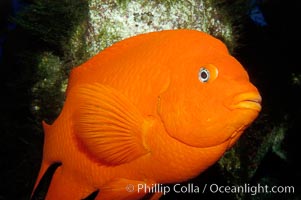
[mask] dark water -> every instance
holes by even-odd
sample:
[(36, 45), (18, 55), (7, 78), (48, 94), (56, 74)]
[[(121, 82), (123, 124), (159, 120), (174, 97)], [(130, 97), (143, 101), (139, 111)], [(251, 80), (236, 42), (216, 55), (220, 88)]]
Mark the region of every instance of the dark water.
[(0, 61), (2, 60), (3, 48), (4, 43), (9, 32), (15, 29), (16, 25), (10, 18), (16, 16), (16, 15), (25, 5), (25, 3), (18, 0), (2, 0), (0, 3)]
[[(301, 166), (298, 161), (300, 157), (301, 111), (301, 67), (300, 63), (301, 51), (300, 33), (299, 32), (301, 7), (299, 1), (266, 0), (260, 8), (264, 22), (256, 23), (250, 18), (241, 22), (243, 27), (241, 45), (236, 51), (236, 56), (248, 70), (252, 80), (262, 93), (264, 111), (270, 116), (271, 122), (266, 123), (280, 123), (283, 119), (287, 119), (287, 130), (283, 148), (287, 153), (287, 160), (282, 160), (271, 151), (265, 157), (253, 179), (253, 184), (263, 179), (272, 180), (279, 185), (295, 185), (295, 195), (288, 196), (278, 195), (271, 196), (267, 195), (245, 197), (245, 199), (301, 199), (300, 189), (301, 171)], [(23, 52), (33, 46), (38, 46), (37, 41), (32, 36), (28, 35), (7, 20), (11, 16), (20, 8), (16, 1), (10, 1), (0, 0), (1, 25), (0, 46), (0, 82), (1, 86), (0, 111), (0, 154), (1, 158), (0, 169), (0, 199), (28, 199), (32, 189), (40, 164), (42, 148), (43, 136), (39, 134), (41, 130), (36, 130), (37, 125), (30, 111), (31, 96), (29, 91), (33, 83), (27, 78), (35, 74), (30, 67), (25, 68), (23, 58), (19, 56), (19, 52)], [(227, 184), (224, 178), (218, 176), (218, 169), (215, 165), (195, 180), (200, 185), (207, 183), (214, 183)], [(195, 195), (175, 195), (171, 194), (162, 199), (171, 199), (175, 197), (179, 199), (234, 199), (234, 196), (229, 196), (208, 194), (202, 197)]]

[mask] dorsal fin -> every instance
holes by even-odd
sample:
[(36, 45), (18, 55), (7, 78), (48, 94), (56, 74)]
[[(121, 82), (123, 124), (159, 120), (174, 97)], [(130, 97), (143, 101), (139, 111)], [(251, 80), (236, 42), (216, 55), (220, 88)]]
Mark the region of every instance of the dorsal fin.
[(136, 108), (124, 96), (114, 89), (100, 84), (86, 84), (74, 90), (77, 100), (79, 103), (75, 113), (75, 132), (80, 142), (87, 150), (91, 154), (103, 163), (111, 165), (116, 165), (129, 162), (149, 152), (148, 151), (143, 144), (143, 131), (145, 131), (143, 127), (144, 119)]

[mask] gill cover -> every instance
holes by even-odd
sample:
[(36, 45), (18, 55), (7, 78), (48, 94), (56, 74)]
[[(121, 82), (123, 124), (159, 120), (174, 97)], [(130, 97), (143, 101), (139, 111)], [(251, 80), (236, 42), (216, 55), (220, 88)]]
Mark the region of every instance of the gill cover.
[[(208, 112), (208, 106), (212, 105), (211, 101), (215, 101), (206, 97), (213, 95), (208, 94), (208, 84), (210, 84), (218, 77), (218, 70), (216, 66), (212, 64), (207, 64), (188, 71), (192, 72), (185, 71), (189, 76), (174, 76), (166, 90), (160, 94), (158, 105), (158, 113), (164, 125), (165, 129), (170, 136), (187, 145), (197, 147), (209, 147), (223, 143), (230, 137), (231, 133), (225, 135), (225, 134), (217, 130), (222, 130), (226, 127), (223, 127), (224, 123), (216, 124), (214, 122), (215, 126), (211, 126), (214, 120), (206, 117), (213, 114)], [(189, 77), (195, 77), (194, 79)]]

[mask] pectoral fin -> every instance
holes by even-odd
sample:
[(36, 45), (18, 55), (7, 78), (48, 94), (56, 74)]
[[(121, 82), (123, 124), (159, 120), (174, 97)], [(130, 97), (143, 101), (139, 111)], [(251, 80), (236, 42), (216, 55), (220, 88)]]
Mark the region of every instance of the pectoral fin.
[(110, 165), (117, 165), (129, 162), (149, 152), (143, 144), (143, 136), (145, 129), (143, 125), (145, 121), (143, 117), (132, 103), (123, 95), (113, 88), (99, 84), (87, 84), (75, 90), (78, 103), (78, 107), (75, 113), (75, 129), (74, 129), (79, 140), (86, 150), (101, 162)]

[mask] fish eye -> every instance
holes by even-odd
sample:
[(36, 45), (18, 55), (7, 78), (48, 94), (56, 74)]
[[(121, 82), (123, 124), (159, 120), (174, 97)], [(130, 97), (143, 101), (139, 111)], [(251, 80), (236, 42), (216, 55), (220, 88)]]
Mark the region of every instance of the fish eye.
[(199, 80), (204, 83), (207, 82), (208, 82), (208, 81), (210, 77), (210, 71), (207, 69), (203, 67), (201, 68), (200, 68), (198, 76)]
[(213, 64), (205, 64), (207, 65), (202, 65), (202, 66), (200, 69), (199, 67), (198, 78), (201, 83), (208, 83), (214, 81), (218, 76), (218, 70), (217, 66), (216, 66)]

